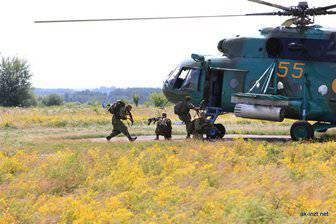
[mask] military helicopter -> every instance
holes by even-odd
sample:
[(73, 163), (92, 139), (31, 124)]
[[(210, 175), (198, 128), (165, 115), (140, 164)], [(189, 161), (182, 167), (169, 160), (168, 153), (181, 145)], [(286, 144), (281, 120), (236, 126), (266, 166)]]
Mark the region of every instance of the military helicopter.
[[(329, 129), (336, 127), (336, 30), (327, 30), (318, 25), (314, 25), (314, 17), (324, 15), (335, 15), (336, 11), (331, 11), (336, 5), (314, 8), (310, 8), (307, 2), (299, 2), (298, 6), (288, 7), (259, 0), (248, 0), (282, 10), (277, 12), (236, 15), (194, 16), (180, 17), (165, 17), (80, 20), (67, 20), (37, 21), (37, 23), (56, 22), (80, 22), (103, 21), (140, 20), (169, 19), (183, 19), (244, 16), (287, 16), (292, 17), (278, 27), (261, 29), (259, 37), (237, 37), (219, 41), (217, 48), (223, 54), (219, 56), (209, 56), (194, 54), (187, 60), (178, 65), (170, 74), (168, 79), (164, 82), (163, 91), (168, 100), (175, 103), (181, 100), (186, 96), (191, 96), (192, 102), (196, 105), (204, 104), (210, 121), (215, 123), (219, 116), (228, 113), (233, 113), (238, 117), (271, 121), (281, 122), (286, 118), (298, 120), (291, 127), (290, 133), (293, 140), (313, 140), (315, 132), (325, 132)], [(225, 134), (225, 127), (221, 124), (215, 124), (215, 129), (209, 136), (213, 138), (222, 138)], [(309, 121), (316, 121), (313, 125)]]

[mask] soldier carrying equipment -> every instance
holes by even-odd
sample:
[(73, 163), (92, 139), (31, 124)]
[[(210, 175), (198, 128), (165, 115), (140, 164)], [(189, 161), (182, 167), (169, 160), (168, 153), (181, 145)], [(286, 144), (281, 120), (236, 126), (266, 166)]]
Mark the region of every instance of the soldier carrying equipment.
[(201, 112), (199, 118), (195, 119), (192, 123), (193, 129), (193, 134), (194, 138), (203, 140), (203, 136), (204, 134), (209, 135), (210, 131), (215, 128), (207, 119), (206, 113), (205, 112)]
[(113, 129), (112, 133), (108, 136), (106, 138), (109, 142), (111, 138), (112, 138), (120, 134), (121, 133), (125, 135), (129, 140), (130, 141), (134, 141), (138, 138), (137, 137), (133, 137), (129, 134), (127, 126), (121, 121), (129, 119), (133, 125), (134, 121), (131, 113), (132, 107), (131, 105), (127, 105), (123, 102), (122, 101), (118, 101), (108, 107), (108, 111), (113, 115), (112, 118), (112, 123)]
[(178, 115), (179, 119), (185, 123), (186, 125), (187, 137), (185, 138), (190, 138), (190, 137), (192, 130), (191, 123), (191, 119), (190, 110), (192, 109), (196, 111), (198, 114), (199, 109), (197, 108), (190, 102), (191, 100), (190, 96), (186, 96), (184, 100), (176, 104), (174, 108), (174, 113)]
[(148, 119), (148, 125), (150, 125), (152, 123), (156, 124), (156, 128), (155, 132), (156, 136), (155, 140), (159, 140), (159, 136), (162, 135), (166, 140), (170, 140), (171, 139), (172, 131), (172, 125), (171, 120), (167, 118), (167, 114), (163, 112), (161, 117), (153, 118)]

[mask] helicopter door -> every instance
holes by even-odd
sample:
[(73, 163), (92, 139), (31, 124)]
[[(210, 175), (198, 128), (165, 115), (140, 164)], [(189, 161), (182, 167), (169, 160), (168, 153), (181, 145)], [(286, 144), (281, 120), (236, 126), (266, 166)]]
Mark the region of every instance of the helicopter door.
[(223, 70), (211, 69), (207, 76), (206, 77), (204, 88), (204, 100), (209, 103), (207, 103), (208, 108), (209, 107), (221, 107), (222, 95), (222, 90), (223, 84), (222, 86), (223, 80)]
[(240, 92), (244, 92), (244, 84), (246, 71), (231, 69), (212, 68), (206, 77), (204, 88), (204, 100), (206, 100), (208, 107), (220, 107), (224, 108), (228, 111), (232, 110), (233, 112), (235, 104), (231, 103), (231, 95)]
[(222, 107), (226, 109), (228, 111), (233, 111), (235, 106), (235, 104), (231, 103), (231, 99), (232, 95), (236, 93), (240, 93), (244, 92), (244, 87), (245, 77), (246, 71), (231, 69), (224, 69), (223, 83), (222, 100)]

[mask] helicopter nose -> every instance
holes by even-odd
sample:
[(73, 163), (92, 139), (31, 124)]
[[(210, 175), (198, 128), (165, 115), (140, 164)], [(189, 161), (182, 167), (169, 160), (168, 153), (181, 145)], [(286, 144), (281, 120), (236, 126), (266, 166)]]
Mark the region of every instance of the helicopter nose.
[(168, 99), (167, 95), (170, 95), (168, 94), (169, 88), (169, 83), (167, 79), (166, 81), (164, 81), (162, 89), (163, 93), (166, 97)]
[(169, 102), (175, 103), (176, 102), (176, 98), (175, 94), (176, 94), (172, 86), (173, 86), (171, 82), (172, 81), (166, 80), (163, 85), (162, 91), (165, 96)]

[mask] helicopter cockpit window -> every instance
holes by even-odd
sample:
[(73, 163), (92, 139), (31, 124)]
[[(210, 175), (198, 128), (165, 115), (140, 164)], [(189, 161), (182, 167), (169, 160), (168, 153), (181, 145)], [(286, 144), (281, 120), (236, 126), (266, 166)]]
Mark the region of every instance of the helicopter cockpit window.
[(183, 68), (175, 83), (174, 88), (177, 89), (186, 89), (197, 90), (198, 86), (198, 81), (200, 73), (200, 70), (195, 68)]
[(168, 77), (167, 81), (170, 82), (171, 82), (171, 80), (175, 79), (178, 74), (180, 71), (180, 67), (177, 67), (173, 70), (172, 70), (168, 76)]

